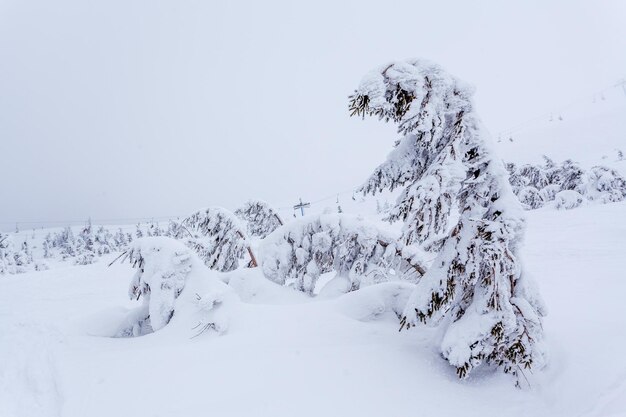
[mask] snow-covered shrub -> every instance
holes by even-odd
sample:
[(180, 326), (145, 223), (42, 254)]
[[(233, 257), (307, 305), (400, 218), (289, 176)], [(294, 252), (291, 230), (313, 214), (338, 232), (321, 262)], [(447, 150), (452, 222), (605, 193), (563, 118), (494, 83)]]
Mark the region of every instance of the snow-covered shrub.
[(54, 247), (58, 249), (62, 259), (66, 259), (71, 257), (75, 257), (77, 254), (76, 244), (77, 244), (75, 237), (71, 228), (67, 226), (62, 232), (55, 236), (53, 243)]
[(213, 330), (219, 333), (225, 332), (228, 325), (228, 313), (223, 310), (222, 304), (236, 302), (236, 297), (226, 284), (208, 275), (210, 272), (193, 251), (181, 242), (167, 237), (148, 237), (135, 240), (129, 247), (124, 259), (128, 259), (136, 272), (131, 281), (129, 295), (131, 299), (142, 300), (142, 305), (129, 314), (116, 336), (123, 337), (144, 335), (164, 328), (175, 316), (181, 318), (184, 333), (193, 332), (196, 336), (208, 330)]
[(390, 218), (404, 220), (403, 242), (423, 242), (443, 236), (443, 245), (431, 267), (419, 281), (404, 312), (402, 327), (411, 327), (421, 323), (444, 326), (441, 353), (457, 370), (459, 377), (465, 377), (477, 366), (485, 362), (519, 377), (522, 369), (539, 368), (543, 362), (541, 317), (544, 311), (540, 300), (531, 290), (517, 255), (523, 237), (524, 221), (520, 204), (513, 193), (504, 164), (496, 158), (487, 135), (474, 110), (471, 89), (436, 65), (419, 60), (389, 64), (369, 74), (350, 99), (351, 115), (373, 115), (396, 124), (402, 137), (384, 163), (378, 167), (361, 190), (366, 193), (404, 187)]
[(77, 265), (89, 265), (94, 263), (96, 258), (94, 253), (90, 251), (81, 251), (74, 259), (74, 264)]
[(554, 201), (555, 198), (557, 193), (561, 191), (561, 188), (559, 184), (550, 184), (542, 189), (540, 192), (541, 197), (544, 204), (551, 201)]
[(595, 200), (603, 203), (623, 201), (626, 197), (626, 179), (620, 175), (617, 171), (603, 166), (593, 166), (587, 176), (587, 182), (585, 187), (586, 195), (589, 200)]
[(211, 207), (193, 214), (182, 221), (181, 238), (185, 239), (190, 247), (192, 247), (209, 268), (224, 272), (233, 270), (239, 267), (240, 261), (248, 254), (250, 258), (249, 265), (256, 266), (256, 260), (247, 239), (237, 218), (228, 210), (218, 207)]
[(265, 202), (257, 200), (251, 200), (246, 202), (243, 207), (237, 209), (234, 213), (241, 220), (246, 223), (248, 235), (257, 237), (264, 238), (283, 224), (283, 222), (279, 215)]
[(102, 256), (111, 253), (115, 251), (115, 247), (114, 238), (110, 231), (102, 226), (99, 226), (94, 235), (94, 253), (98, 256)]
[(261, 251), (262, 268), (265, 275), (271, 280), (282, 285), (292, 284), (299, 290), (312, 295), (321, 274), (333, 271), (348, 280), (348, 290), (355, 290), (366, 284), (390, 280), (390, 270), (404, 271), (409, 268), (414, 274), (405, 274), (404, 278), (413, 281), (424, 272), (422, 264), (403, 251), (404, 247), (395, 240), (394, 236), (381, 230), (373, 224), (344, 214), (326, 214), (318, 216), (310, 216), (291, 222), (272, 233), (262, 242)]
[(9, 235), (4, 234), (0, 233), (0, 275), (9, 274), (15, 274), (17, 270), (15, 263), (15, 256), (13, 248), (13, 244), (11, 239)]
[(583, 203), (584, 199), (582, 195), (578, 192), (573, 190), (561, 191), (555, 195), (555, 207), (558, 209), (571, 209), (579, 207)]
[(527, 186), (522, 188), (517, 195), (518, 198), (525, 208), (532, 209), (536, 209), (542, 207), (544, 204), (543, 198), (540, 192), (535, 187), (531, 186)]
[[(528, 210), (539, 208), (554, 200), (560, 191), (574, 191), (582, 196), (583, 200), (594, 201), (604, 203), (621, 201), (626, 198), (626, 180), (615, 170), (601, 166), (595, 166), (586, 171), (573, 161), (567, 160), (559, 165), (547, 157), (543, 157), (545, 161), (543, 165), (524, 165), (518, 168), (515, 164), (506, 164), (509, 171), (509, 180), (516, 195)], [(573, 199), (571, 202), (574, 208), (580, 206)], [(559, 207), (563, 207), (564, 200), (556, 203)], [(565, 196), (573, 197), (575, 195), (567, 192)], [(538, 195), (532, 189), (538, 190)]]
[(128, 260), (137, 270), (131, 282), (129, 293), (130, 299), (138, 299), (143, 298), (143, 305), (133, 313), (135, 319), (119, 332), (119, 336), (138, 336), (158, 330), (166, 325), (174, 314), (174, 302), (183, 290), (187, 276), (191, 269), (191, 250), (181, 243), (169, 238), (141, 238), (134, 241), (130, 246), (127, 252)]
[(33, 262), (33, 256), (27, 241), (23, 241), (18, 251), (14, 251), (14, 263), (17, 273), (23, 273), (29, 270), (30, 266)]

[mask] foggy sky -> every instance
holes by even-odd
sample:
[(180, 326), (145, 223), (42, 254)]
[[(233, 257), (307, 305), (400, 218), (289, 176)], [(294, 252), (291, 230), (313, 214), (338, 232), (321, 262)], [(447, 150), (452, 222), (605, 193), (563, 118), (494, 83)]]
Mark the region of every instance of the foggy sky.
[(300, 197), (313, 200), (359, 185), (388, 153), (396, 136), (393, 126), (348, 117), (347, 98), (367, 71), (392, 60), (417, 57), (429, 58), (476, 87), (476, 103), (482, 119), (493, 134), (578, 97), (606, 87), (626, 75), (626, 1), (415, 1), (405, 2), (375, 1), (243, 2), (135, 0), (56, 0), (0, 0), (0, 222), (129, 218), (186, 214), (201, 207), (217, 205), (233, 208), (249, 198), (261, 198), (277, 206), (291, 205)]

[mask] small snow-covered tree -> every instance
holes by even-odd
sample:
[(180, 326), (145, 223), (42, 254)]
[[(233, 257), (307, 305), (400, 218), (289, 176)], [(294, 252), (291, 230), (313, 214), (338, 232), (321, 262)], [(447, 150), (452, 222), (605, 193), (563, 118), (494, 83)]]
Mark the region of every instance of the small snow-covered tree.
[(347, 291), (359, 289), (363, 284), (387, 281), (391, 279), (391, 269), (411, 273), (395, 278), (414, 281), (424, 273), (423, 265), (414, 253), (410, 254), (392, 235), (381, 230), (373, 224), (360, 219), (341, 214), (325, 214), (318, 216), (308, 216), (285, 225), (263, 240), (261, 247), (262, 268), (265, 275), (271, 280), (282, 285), (293, 284), (296, 289), (312, 295), (321, 274), (333, 271), (340, 277), (347, 280)]
[(15, 263), (15, 256), (13, 248), (13, 244), (10, 235), (0, 233), (0, 275), (9, 274), (15, 274), (17, 271)]
[(623, 201), (626, 197), (626, 179), (619, 174), (616, 170), (601, 166), (594, 166), (587, 174), (585, 184), (577, 189), (586, 195), (589, 200), (596, 200), (605, 203)]
[(132, 242), (127, 250), (122, 256), (122, 263), (128, 259), (136, 272), (132, 278), (128, 293), (131, 299), (142, 300), (141, 306), (130, 311), (117, 333), (118, 337), (140, 336), (163, 329), (166, 325), (173, 326), (176, 319), (180, 326), (176, 331), (180, 334), (196, 337), (212, 329), (219, 335), (228, 329), (232, 309), (237, 307), (239, 300), (233, 290), (209, 271), (194, 252), (182, 242), (168, 237), (161, 236), (140, 238)]
[(581, 206), (584, 201), (584, 197), (578, 192), (574, 190), (565, 190), (558, 192), (555, 196), (555, 208), (562, 210), (567, 210), (575, 208)]
[(276, 211), (271, 208), (268, 203), (258, 200), (250, 200), (244, 204), (244, 206), (235, 210), (234, 214), (240, 219), (246, 223), (248, 235), (257, 237), (264, 238), (283, 224), (282, 220)]
[(77, 254), (77, 244), (76, 239), (71, 228), (66, 226), (59, 234), (55, 236), (54, 242), (54, 246), (58, 248), (61, 255), (64, 260), (68, 258), (75, 257)]
[(103, 226), (99, 226), (94, 235), (94, 251), (97, 256), (101, 256), (112, 253), (115, 246), (113, 236), (110, 231)]
[(178, 221), (175, 221), (170, 219), (168, 223), (168, 225), (167, 229), (164, 234), (166, 236), (175, 238), (179, 236), (183, 235), (184, 231), (183, 232), (182, 227)]
[(27, 241), (23, 241), (19, 246), (19, 250), (14, 250), (11, 244), (5, 249), (7, 254), (9, 254), (14, 259), (6, 264), (10, 266), (10, 273), (22, 273), (27, 272), (30, 268), (33, 261), (33, 256), (29, 245)]
[(181, 293), (192, 265), (192, 252), (181, 243), (169, 238), (161, 237), (157, 238), (141, 238), (133, 241), (125, 255), (132, 265), (137, 270), (131, 282), (129, 289), (129, 298), (138, 300), (143, 297), (143, 305), (133, 313), (124, 327), (119, 331), (118, 336), (139, 336), (159, 330), (169, 322), (174, 313), (174, 303)]
[(130, 236), (123, 232), (122, 228), (118, 228), (118, 229), (113, 237), (114, 247), (115, 245), (116, 250), (125, 250), (129, 242), (128, 238)]
[(249, 259), (248, 266), (257, 266), (257, 262), (248, 241), (246, 235), (234, 214), (225, 209), (218, 207), (211, 207), (195, 213), (183, 220), (181, 224), (181, 235), (196, 252), (209, 268), (224, 272), (233, 270), (239, 267), (239, 263), (248, 253)]
[(536, 209), (541, 207), (545, 204), (542, 196), (540, 192), (535, 187), (531, 186), (526, 186), (517, 193), (517, 197), (524, 206), (529, 209)]
[(485, 362), (519, 377), (523, 369), (541, 366), (543, 362), (541, 317), (545, 310), (523, 271), (517, 252), (523, 238), (524, 220), (520, 205), (512, 191), (504, 165), (494, 154), (487, 135), (474, 109), (471, 89), (436, 65), (419, 60), (388, 64), (366, 76), (350, 100), (351, 115), (371, 115), (396, 124), (402, 136), (384, 163), (377, 168), (361, 189), (365, 194), (400, 187), (402, 191), (390, 216), (391, 220), (404, 220), (403, 241), (409, 244), (442, 240), (441, 249), (431, 267), (420, 280), (405, 310), (402, 327), (411, 327), (420, 323), (445, 326), (440, 352), (457, 370), (458, 377), (465, 377), (477, 366)]

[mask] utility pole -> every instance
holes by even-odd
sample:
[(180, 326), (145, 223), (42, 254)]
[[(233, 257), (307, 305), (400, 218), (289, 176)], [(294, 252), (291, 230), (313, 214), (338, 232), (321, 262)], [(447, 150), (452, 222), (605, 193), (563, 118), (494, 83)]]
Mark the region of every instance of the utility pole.
[(294, 210), (300, 209), (301, 213), (301, 216), (304, 216), (304, 208), (306, 208), (310, 207), (310, 203), (309, 202), (305, 203), (303, 203), (301, 198), (298, 200), (300, 201), (299, 204), (293, 206)]

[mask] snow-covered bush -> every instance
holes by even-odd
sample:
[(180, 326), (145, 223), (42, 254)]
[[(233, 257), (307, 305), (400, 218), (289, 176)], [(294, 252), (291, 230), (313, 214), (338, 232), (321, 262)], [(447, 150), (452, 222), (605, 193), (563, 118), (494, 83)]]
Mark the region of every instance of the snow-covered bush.
[(390, 218), (404, 220), (402, 241), (421, 243), (443, 238), (442, 247), (431, 267), (419, 281), (404, 311), (402, 327), (411, 327), (421, 323), (444, 326), (441, 354), (457, 369), (458, 377), (465, 377), (477, 366), (485, 362), (520, 378), (523, 369), (541, 367), (543, 362), (541, 317), (545, 311), (522, 269), (517, 253), (523, 238), (524, 220), (520, 204), (512, 191), (504, 165), (496, 157), (472, 104), (472, 89), (430, 62), (415, 60), (387, 65), (367, 75), (350, 99), (351, 115), (371, 115), (396, 123), (402, 137), (384, 163), (378, 167), (361, 189), (366, 194), (402, 186), (402, 191)]
[(531, 209), (535, 209), (539, 208), (543, 206), (544, 202), (542, 195), (535, 187), (531, 186), (526, 186), (519, 191), (517, 195), (520, 201), (526, 208)]
[(626, 199), (626, 179), (619, 174), (616, 170), (601, 166), (593, 166), (587, 176), (585, 194), (589, 200), (603, 202), (601, 203), (616, 202)]
[(248, 235), (257, 237), (264, 238), (283, 224), (282, 220), (275, 210), (274, 210), (265, 202), (257, 200), (251, 200), (246, 202), (243, 207), (237, 209), (234, 213), (241, 220), (246, 223)]
[(408, 269), (413, 273), (404, 275), (404, 279), (415, 281), (424, 271), (421, 263), (403, 251), (404, 247), (398, 243), (394, 236), (381, 230), (372, 223), (342, 214), (326, 214), (318, 216), (308, 216), (290, 223), (275, 231), (262, 242), (261, 251), (262, 268), (265, 275), (271, 280), (282, 285), (293, 284), (296, 289), (312, 295), (319, 277), (324, 273), (335, 271), (339, 277), (347, 279), (348, 283), (346, 290), (355, 290), (366, 284), (388, 281), (392, 278), (391, 270), (402, 272)]
[(571, 209), (579, 207), (583, 203), (584, 199), (582, 195), (578, 192), (574, 190), (565, 190), (557, 193), (555, 197), (555, 207), (558, 209)]
[(191, 269), (191, 250), (179, 242), (168, 238), (140, 238), (133, 242), (127, 252), (127, 257), (130, 262), (137, 270), (131, 282), (129, 293), (130, 299), (138, 299), (143, 298), (143, 305), (134, 312), (132, 321), (120, 331), (119, 336), (138, 336), (158, 330), (166, 325), (174, 314), (174, 303), (182, 291), (187, 277)]
[[(506, 164), (510, 174), (509, 179), (514, 191), (519, 199), (527, 209), (534, 209), (539, 208), (550, 202), (554, 201), (557, 208), (571, 207), (579, 207), (582, 202), (577, 203), (573, 193), (565, 193), (559, 200), (555, 201), (557, 195), (562, 191), (573, 191), (582, 197), (583, 201), (593, 201), (604, 203), (621, 201), (626, 199), (626, 180), (616, 171), (607, 167), (595, 166), (587, 171), (571, 160), (567, 160), (559, 165), (547, 157), (544, 157), (544, 164), (534, 165), (525, 164), (519, 167), (512, 163)], [(569, 196), (570, 200), (564, 201), (565, 196)]]
[(233, 270), (239, 267), (240, 262), (248, 253), (249, 259), (248, 265), (256, 267), (256, 259), (251, 249), (247, 238), (237, 218), (228, 210), (218, 207), (212, 207), (197, 212), (183, 220), (181, 224), (181, 234), (179, 238), (185, 239), (190, 247), (192, 247), (209, 268), (224, 272)]
[(130, 313), (116, 335), (117, 337), (141, 336), (164, 328), (175, 316), (181, 316), (185, 332), (193, 331), (196, 336), (210, 329), (220, 333), (227, 329), (229, 319), (224, 314), (222, 303), (237, 301), (231, 290), (224, 283), (208, 275), (209, 271), (193, 251), (181, 242), (167, 237), (148, 237), (138, 239), (131, 244), (123, 260), (128, 259), (136, 272), (131, 281), (129, 295), (131, 299), (142, 300), (142, 305)]
[(13, 248), (13, 244), (11, 239), (9, 235), (0, 233), (0, 275), (9, 274), (15, 274), (17, 270), (15, 263), (15, 256)]

